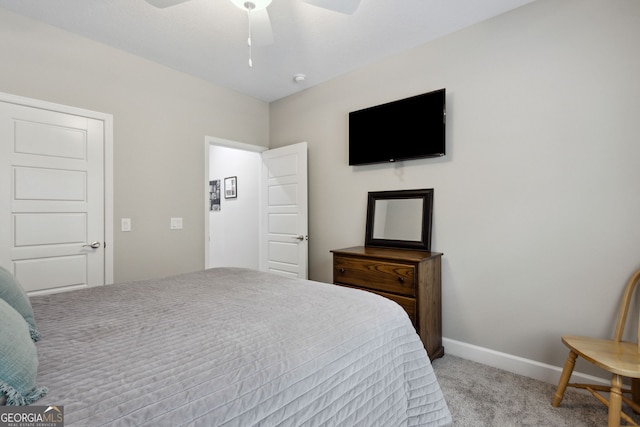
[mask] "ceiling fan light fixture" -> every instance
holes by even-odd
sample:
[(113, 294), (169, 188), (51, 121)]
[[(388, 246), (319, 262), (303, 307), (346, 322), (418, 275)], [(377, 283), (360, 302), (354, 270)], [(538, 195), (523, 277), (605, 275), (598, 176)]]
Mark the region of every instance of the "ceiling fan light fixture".
[(271, 4), (272, 0), (230, 0), (234, 5), (240, 9), (245, 11), (249, 10), (256, 11), (265, 9)]

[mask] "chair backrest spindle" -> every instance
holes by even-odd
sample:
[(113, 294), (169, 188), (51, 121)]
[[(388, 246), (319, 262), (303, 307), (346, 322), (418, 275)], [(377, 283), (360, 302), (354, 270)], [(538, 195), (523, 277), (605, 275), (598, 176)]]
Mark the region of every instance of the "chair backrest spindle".
[[(624, 291), (614, 335), (614, 340), (618, 342), (622, 341), (629, 307), (636, 287), (640, 279), (640, 270), (638, 268), (628, 281)], [(640, 347), (640, 318), (639, 318), (637, 343)]]

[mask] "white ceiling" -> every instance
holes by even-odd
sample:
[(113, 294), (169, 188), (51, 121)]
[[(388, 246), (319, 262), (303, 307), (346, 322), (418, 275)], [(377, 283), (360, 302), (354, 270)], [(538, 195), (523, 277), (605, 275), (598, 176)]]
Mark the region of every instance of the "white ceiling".
[[(247, 40), (248, 24), (246, 13), (236, 7), (228, 0), (193, 0), (165, 9), (155, 8), (143, 0), (0, 0), (0, 7), (25, 15), (220, 85), (265, 101), (273, 101), (399, 52), (403, 51), (531, 2), (533, 0), (362, 0), (354, 15), (345, 15), (308, 4), (300, 0), (274, 0), (268, 8), (275, 43), (259, 47), (256, 39), (252, 50), (253, 67), (249, 69)], [(307, 75), (304, 82), (295, 84), (293, 76), (299, 73)]]

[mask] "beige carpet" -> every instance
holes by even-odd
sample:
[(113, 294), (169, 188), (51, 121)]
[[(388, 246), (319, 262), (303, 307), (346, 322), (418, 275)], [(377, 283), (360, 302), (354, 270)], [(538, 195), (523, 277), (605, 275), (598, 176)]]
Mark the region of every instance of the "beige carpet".
[[(550, 403), (557, 386), (449, 355), (432, 362), (434, 369), (452, 414), (454, 427), (506, 427), (525, 426), (548, 427), (564, 426), (571, 427), (602, 427), (607, 425), (607, 408), (596, 400), (590, 394), (572, 389), (568, 389), (559, 408), (553, 408)], [(640, 424), (640, 416), (636, 414), (631, 417)], [(628, 413), (632, 412), (623, 405), (623, 410)]]

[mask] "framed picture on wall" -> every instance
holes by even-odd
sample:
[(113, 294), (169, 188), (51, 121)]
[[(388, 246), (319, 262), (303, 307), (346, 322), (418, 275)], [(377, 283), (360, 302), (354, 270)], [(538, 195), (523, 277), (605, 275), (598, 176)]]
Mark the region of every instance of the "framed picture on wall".
[(224, 191), (225, 199), (232, 198), (237, 198), (237, 177), (235, 176), (233, 177), (229, 177), (225, 178), (224, 183)]
[(220, 179), (214, 180), (209, 181), (210, 187), (210, 211), (220, 211), (220, 191), (221, 193), (220, 184)]

